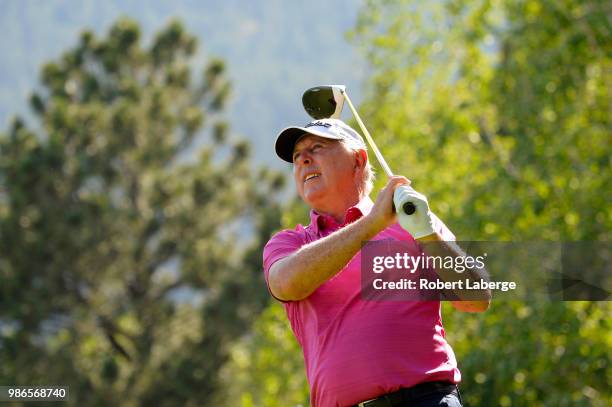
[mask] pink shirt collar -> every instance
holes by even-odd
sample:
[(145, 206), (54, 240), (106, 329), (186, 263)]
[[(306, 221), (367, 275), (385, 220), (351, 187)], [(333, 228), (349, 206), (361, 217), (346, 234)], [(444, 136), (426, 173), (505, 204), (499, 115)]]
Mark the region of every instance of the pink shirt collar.
[(344, 221), (340, 226), (332, 216), (318, 213), (313, 209), (310, 213), (311, 224), (317, 234), (330, 230), (334, 230), (344, 226), (353, 222), (370, 212), (374, 204), (372, 200), (366, 195), (358, 204), (347, 209), (344, 219)]

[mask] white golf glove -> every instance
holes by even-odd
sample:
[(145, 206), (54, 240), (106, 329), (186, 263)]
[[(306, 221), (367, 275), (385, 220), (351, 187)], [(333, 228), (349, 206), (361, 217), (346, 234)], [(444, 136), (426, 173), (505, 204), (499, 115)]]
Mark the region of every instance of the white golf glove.
[[(397, 217), (400, 225), (416, 239), (429, 235), (434, 233), (434, 214), (430, 211), (427, 199), (424, 195), (418, 192), (409, 186), (402, 185), (396, 188), (394, 195), (394, 204), (397, 211)], [(416, 210), (412, 215), (405, 214), (402, 208), (406, 202), (411, 202), (415, 206)]]

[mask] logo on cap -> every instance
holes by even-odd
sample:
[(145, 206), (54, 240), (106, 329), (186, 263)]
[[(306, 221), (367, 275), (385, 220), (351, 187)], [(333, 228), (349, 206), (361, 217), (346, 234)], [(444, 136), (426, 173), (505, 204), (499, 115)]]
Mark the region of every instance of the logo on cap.
[(307, 128), (315, 126), (328, 128), (332, 126), (332, 124), (331, 123), (327, 123), (320, 121), (314, 121), (316, 122), (311, 122), (306, 125), (305, 128)]

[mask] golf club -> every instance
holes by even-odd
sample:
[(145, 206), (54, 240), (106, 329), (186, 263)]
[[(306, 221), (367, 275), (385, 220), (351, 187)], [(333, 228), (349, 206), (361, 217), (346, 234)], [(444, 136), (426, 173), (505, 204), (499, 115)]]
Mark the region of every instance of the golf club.
[[(387, 163), (364, 124), (346, 92), (346, 86), (342, 85), (325, 85), (311, 88), (305, 91), (302, 98), (302, 102), (305, 109), (308, 114), (315, 119), (332, 118), (339, 118), (345, 99), (361, 130), (372, 149), (377, 159), (388, 177), (393, 176), (393, 173)], [(416, 210), (415, 205), (411, 202), (405, 202), (402, 207), (403, 211), (408, 215), (412, 215)]]

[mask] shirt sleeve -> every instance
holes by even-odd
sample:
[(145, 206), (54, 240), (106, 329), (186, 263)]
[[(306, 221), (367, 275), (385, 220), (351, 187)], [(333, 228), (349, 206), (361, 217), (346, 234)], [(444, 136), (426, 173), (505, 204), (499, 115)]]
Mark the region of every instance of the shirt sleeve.
[(272, 265), (279, 260), (292, 254), (301, 248), (306, 242), (304, 235), (296, 230), (283, 230), (272, 237), (265, 246), (263, 252), (263, 265), (266, 284), (269, 290), (269, 271)]

